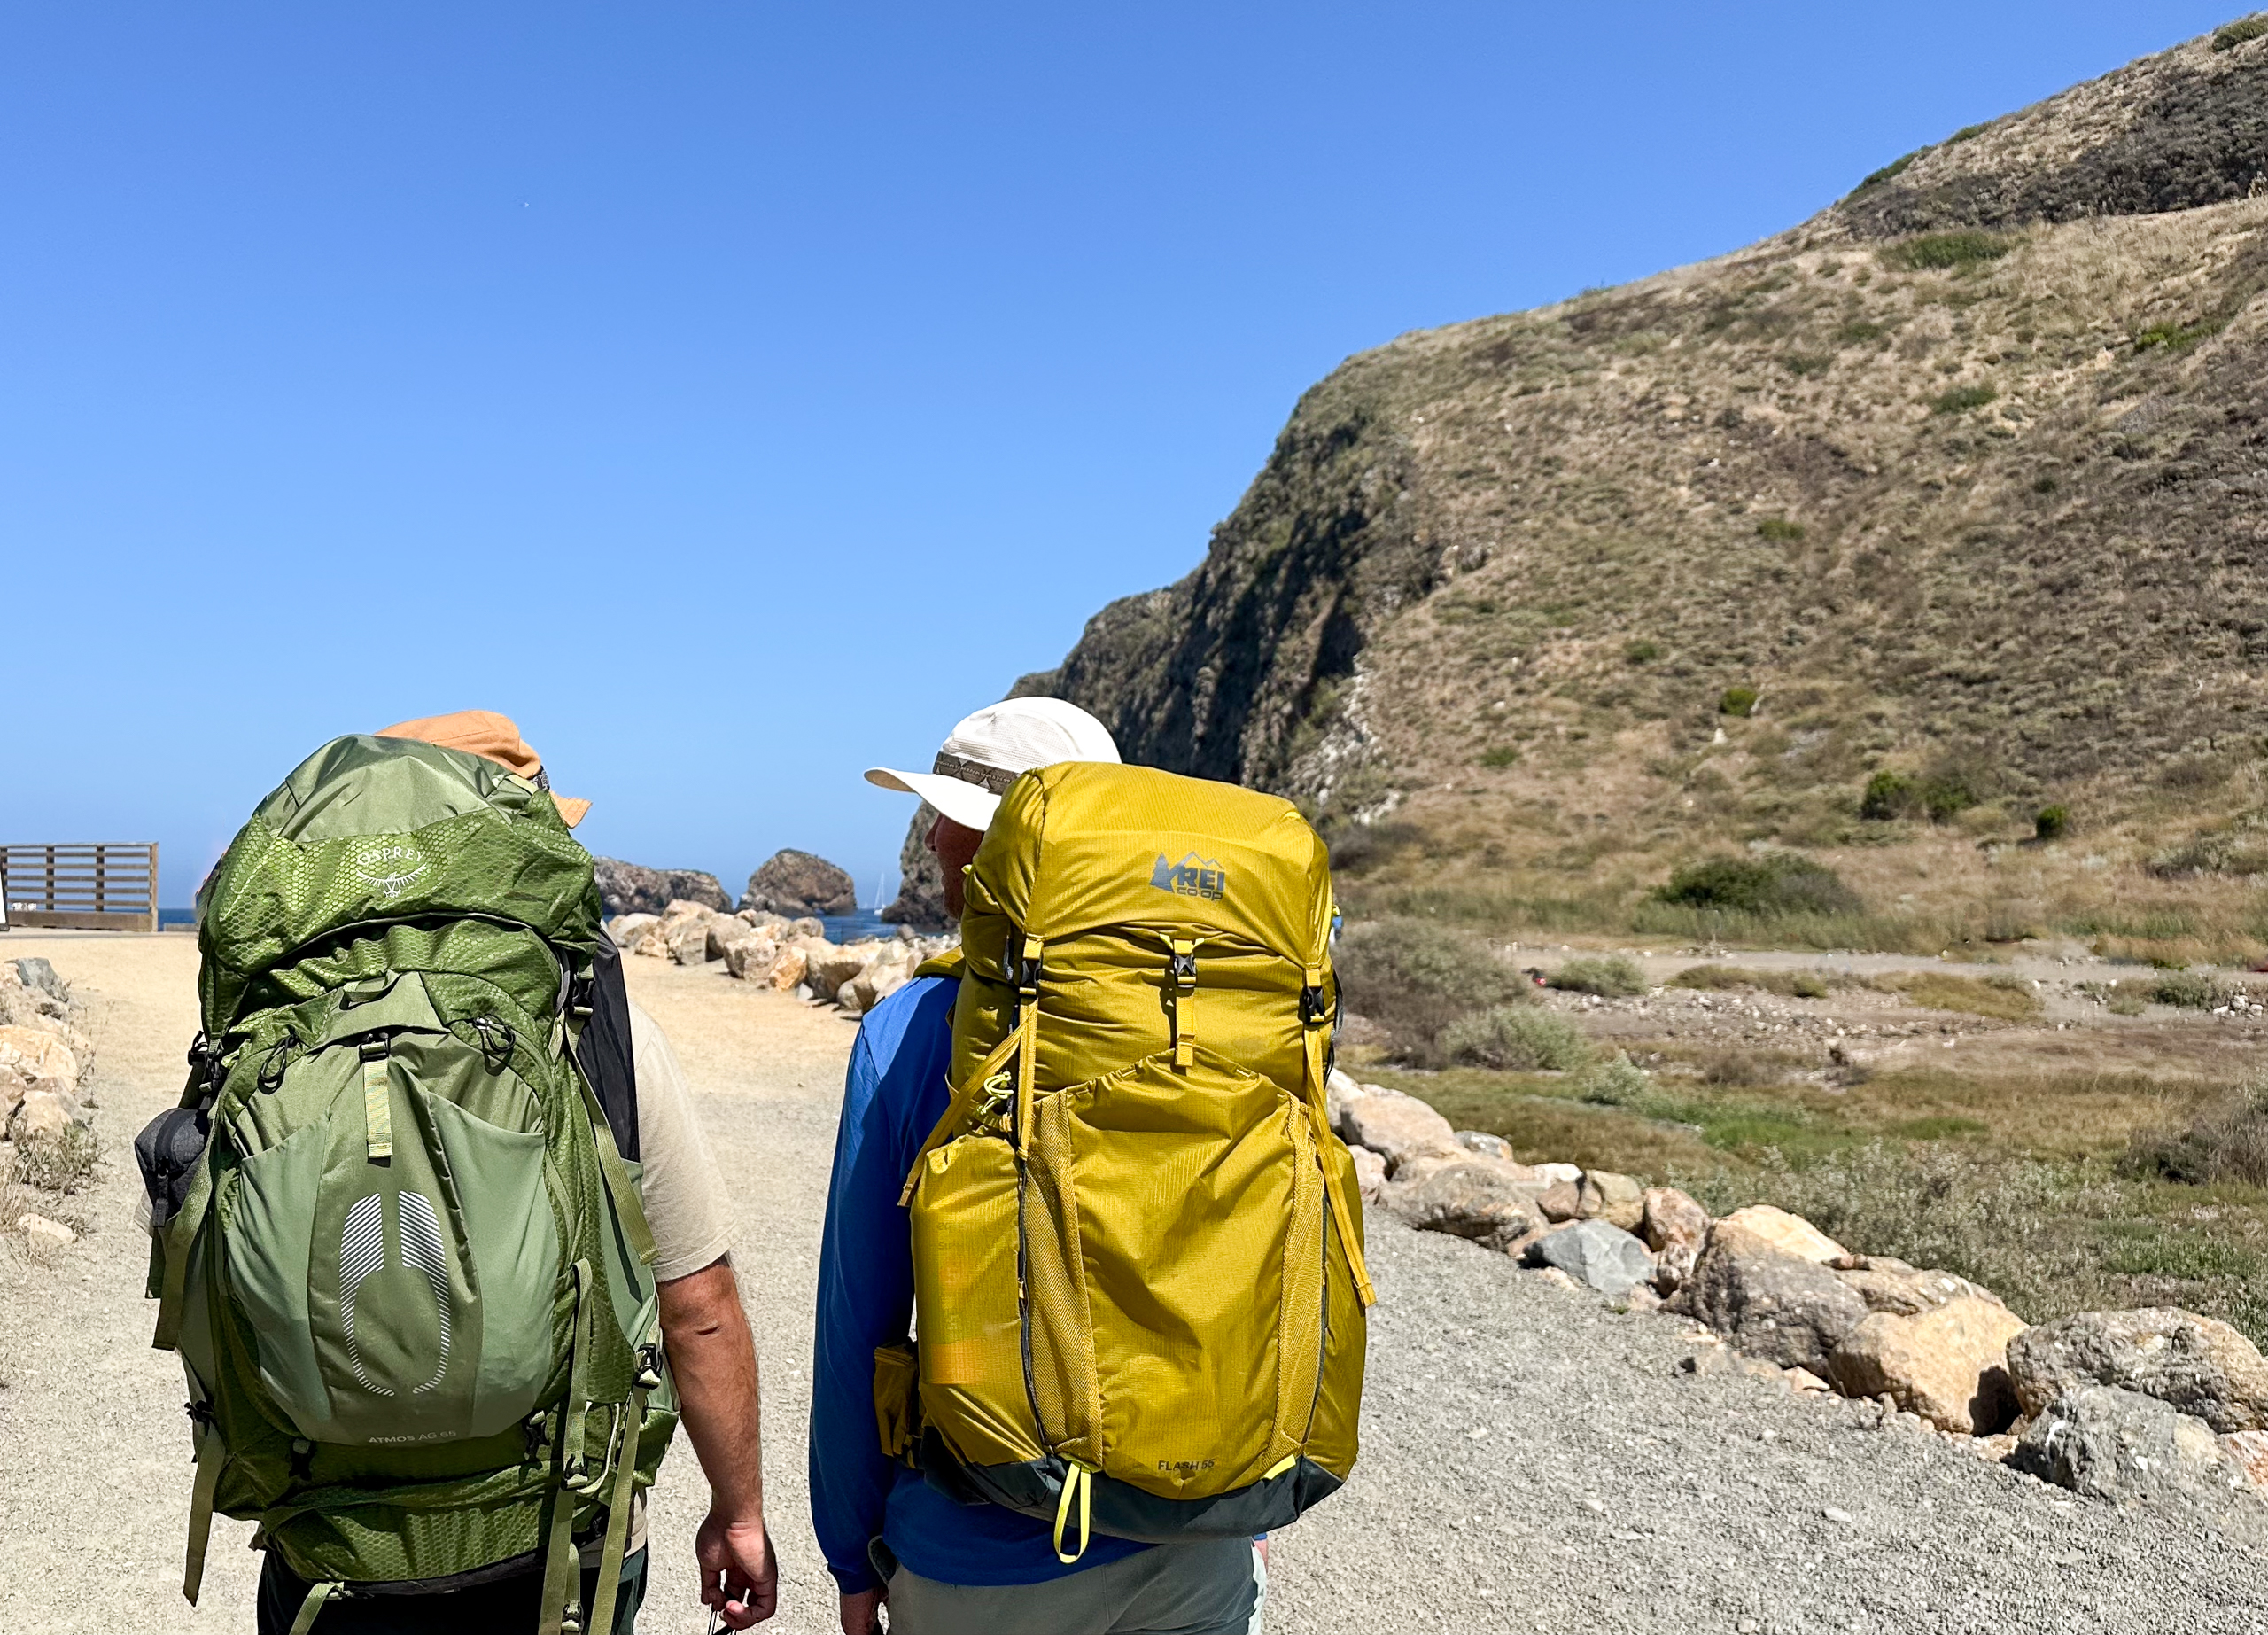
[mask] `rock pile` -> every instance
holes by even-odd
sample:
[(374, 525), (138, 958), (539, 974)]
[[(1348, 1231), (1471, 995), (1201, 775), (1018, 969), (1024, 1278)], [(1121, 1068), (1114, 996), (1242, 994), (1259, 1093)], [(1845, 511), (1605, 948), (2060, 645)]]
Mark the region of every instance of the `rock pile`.
[(1851, 1251), (1797, 1215), (1756, 1204), (1714, 1220), (1685, 1193), (1566, 1164), (1517, 1164), (1499, 1137), (1455, 1129), (1425, 1101), (1333, 1072), (1328, 1090), (1330, 1122), (1351, 1149), (1364, 1199), (1420, 1229), (1447, 1233), (1514, 1257), (1552, 1280), (1595, 1290), (1627, 1310), (1663, 1309), (1702, 1324), (1711, 1342), (1686, 1362), (1690, 1373), (1749, 1373), (1801, 1390), (1839, 1393), (1959, 1440), (2025, 1472), (2091, 1497), (2219, 1507), (2268, 1497), (2268, 1364), (2246, 1337), (2226, 1324), (2174, 1309), (2085, 1313), (2030, 1327), (1991, 1291), (1953, 1273)]
[(44, 958), (0, 961), (0, 1132), (17, 1144), (58, 1138), (73, 1125), (91, 1125), (95, 1096), (88, 1086), (93, 1062), (94, 1044), (78, 1024), (83, 1019), (68, 987)]
[(732, 977), (862, 1014), (909, 979), (922, 961), (952, 946), (951, 938), (921, 938), (902, 927), (896, 937), (836, 945), (827, 939), (820, 920), (812, 916), (792, 918), (751, 907), (728, 914), (698, 902), (682, 899), (668, 903), (661, 914), (627, 914), (608, 922), (607, 931), (625, 953), (669, 959), (687, 966), (722, 961)]

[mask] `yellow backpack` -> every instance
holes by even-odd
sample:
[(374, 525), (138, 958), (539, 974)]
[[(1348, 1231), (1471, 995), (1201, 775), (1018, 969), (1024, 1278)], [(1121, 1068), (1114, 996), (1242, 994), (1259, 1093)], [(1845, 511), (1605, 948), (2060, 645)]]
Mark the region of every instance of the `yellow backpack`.
[(1250, 1534), (1285, 1524), (1341, 1485), (1355, 1461), (1369, 1289), (1353, 1162), (1327, 1124), (1324, 1083), (1338, 993), (1329, 950), (1333, 909), (1325, 847), (1286, 801), (1224, 784), (1115, 764), (1064, 763), (1025, 774), (1009, 790), (968, 873), (949, 1106), (909, 1176), (918, 1344), (877, 1353), (876, 1397), (884, 1444), (954, 1493), (1052, 1521), (1058, 1555), (1076, 1561), (1093, 1531), (1154, 1543)]

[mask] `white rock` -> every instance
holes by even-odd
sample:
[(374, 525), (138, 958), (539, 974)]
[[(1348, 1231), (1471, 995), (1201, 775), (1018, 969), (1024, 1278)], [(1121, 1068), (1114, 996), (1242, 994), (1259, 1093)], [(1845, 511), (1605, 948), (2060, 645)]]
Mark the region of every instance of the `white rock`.
[(35, 1245), (57, 1248), (67, 1247), (77, 1241), (77, 1234), (70, 1227), (35, 1213), (27, 1212), (19, 1217), (16, 1225)]

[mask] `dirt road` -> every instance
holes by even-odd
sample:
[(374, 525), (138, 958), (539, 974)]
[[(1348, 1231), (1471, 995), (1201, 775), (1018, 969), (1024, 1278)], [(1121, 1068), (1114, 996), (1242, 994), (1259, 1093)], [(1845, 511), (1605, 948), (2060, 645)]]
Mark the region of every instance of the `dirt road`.
[[(1806, 1635), (1825, 1631), (2254, 1632), (2268, 1629), (2268, 1561), (2210, 1530), (2072, 1500), (1922, 1436), (1870, 1429), (1863, 1409), (1789, 1398), (1747, 1379), (1681, 1379), (1682, 1326), (1666, 1318), (1616, 1315), (1461, 1242), (1372, 1224), (1378, 1283), (1363, 1464), (1347, 1490), (1277, 1541), (1270, 1629), (1281, 1632), (1581, 1629), (1681, 1635)], [(241, 1547), (248, 1525), (218, 1522), (203, 1607), (192, 1612), (177, 1595), (190, 1472), (177, 1365), (150, 1348), (128, 1138), (175, 1094), (193, 1017), (194, 948), (188, 938), (14, 935), (0, 944), (0, 958), (43, 953), (94, 1005), (108, 1172), (82, 1205), (98, 1230), (74, 1249), (35, 1261), (18, 1234), (0, 1237), (0, 1632), (246, 1630), (258, 1558)], [(717, 974), (633, 960), (633, 992), (676, 1040), (742, 1212), (736, 1253), (765, 1363), (771, 1510), (784, 1569), (782, 1630), (816, 1635), (834, 1628), (834, 1598), (804, 1516), (804, 1429), (816, 1235), (850, 1024)], [(690, 1600), (689, 1536), (705, 1502), (696, 1466), (675, 1453), (654, 1506), (655, 1587), (641, 1629), (668, 1632), (704, 1627)]]

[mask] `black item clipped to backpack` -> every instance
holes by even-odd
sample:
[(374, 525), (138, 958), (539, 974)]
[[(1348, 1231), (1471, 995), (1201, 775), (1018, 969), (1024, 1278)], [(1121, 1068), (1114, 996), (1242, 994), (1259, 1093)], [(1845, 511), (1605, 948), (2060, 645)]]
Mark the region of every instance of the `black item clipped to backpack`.
[(210, 1115), (202, 1109), (175, 1108), (159, 1115), (135, 1138), (134, 1150), (151, 1203), (152, 1230), (163, 1229), (178, 1212), (210, 1136)]

